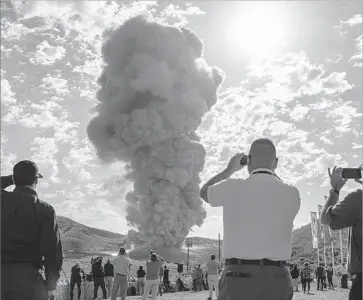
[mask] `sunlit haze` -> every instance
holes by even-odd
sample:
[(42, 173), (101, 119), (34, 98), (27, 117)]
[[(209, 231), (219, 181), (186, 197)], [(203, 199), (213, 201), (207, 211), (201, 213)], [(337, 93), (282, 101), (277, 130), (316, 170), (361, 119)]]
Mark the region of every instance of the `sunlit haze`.
[(281, 7), (274, 5), (274, 2), (261, 2), (258, 4), (250, 4), (247, 6), (242, 3), (239, 9), (234, 10), (232, 14), (220, 25), (224, 27), (226, 37), (227, 47), (233, 47), (236, 56), (241, 55), (247, 55), (251, 57), (259, 57), (267, 56), (282, 50), (286, 40), (289, 38), (287, 30), (294, 26), (288, 22), (288, 12)]

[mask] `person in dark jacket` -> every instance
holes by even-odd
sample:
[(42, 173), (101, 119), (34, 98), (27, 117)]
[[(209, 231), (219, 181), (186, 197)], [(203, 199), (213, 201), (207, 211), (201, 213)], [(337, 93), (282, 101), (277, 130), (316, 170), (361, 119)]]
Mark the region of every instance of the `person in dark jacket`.
[(144, 269), (143, 270), (143, 266), (139, 266), (139, 270), (137, 272), (137, 289), (138, 295), (142, 295), (144, 294), (145, 286), (145, 279), (146, 273)]
[(290, 273), (291, 273), (291, 275), (293, 280), (295, 292), (299, 292), (298, 285), (298, 280), (300, 272), (297, 265), (295, 264), (293, 268)]
[(317, 281), (317, 290), (323, 290), (324, 288), (323, 276), (325, 271), (324, 266), (323, 262), (322, 264), (321, 262), (320, 264), (316, 271)]
[(328, 285), (329, 289), (334, 289), (333, 280), (332, 282), (333, 274), (333, 266), (331, 263), (328, 267), (326, 272), (328, 281)]
[(94, 299), (97, 299), (98, 291), (99, 287), (101, 287), (103, 295), (103, 299), (107, 299), (107, 292), (105, 287), (105, 283), (104, 279), (105, 275), (102, 265), (102, 257), (97, 257), (96, 259), (92, 260), (92, 272), (94, 284)]
[(106, 264), (104, 265), (105, 279), (105, 284), (107, 291), (107, 295), (110, 296), (111, 294), (112, 287), (114, 275), (114, 267), (112, 263), (111, 264), (110, 259), (108, 259)]
[(73, 300), (73, 293), (75, 285), (77, 285), (78, 291), (78, 300), (82, 299), (81, 298), (81, 286), (82, 278), (84, 278), (84, 272), (81, 268), (78, 262), (72, 267), (71, 271), (70, 288), (70, 300)]
[[(47, 203), (39, 200), (36, 190), (38, 179), (43, 177), (38, 171), (36, 164), (31, 161), (20, 161), (13, 167), (13, 175), (1, 177), (1, 273), (7, 276), (1, 276), (1, 299), (10, 300), (46, 300), (54, 296), (63, 262), (63, 254), (61, 240), (54, 208)], [(15, 183), (15, 188), (12, 192), (4, 190)]]
[(169, 274), (169, 270), (166, 265), (165, 267), (164, 265), (163, 278), (163, 282), (165, 290), (168, 291), (170, 288)]

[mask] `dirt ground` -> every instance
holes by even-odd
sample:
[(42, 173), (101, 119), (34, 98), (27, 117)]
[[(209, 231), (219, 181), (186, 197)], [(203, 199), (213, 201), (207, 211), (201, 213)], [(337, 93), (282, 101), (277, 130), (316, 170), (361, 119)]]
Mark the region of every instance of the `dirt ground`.
[[(345, 289), (345, 290), (339, 288), (333, 291), (316, 291), (316, 289), (313, 285), (310, 296), (301, 292), (298, 292), (294, 294), (293, 300), (347, 300), (349, 291)], [(208, 296), (208, 291), (198, 292), (199, 293), (191, 292), (183, 292), (171, 294), (164, 294), (163, 296), (156, 298), (159, 300), (207, 300)], [(141, 296), (134, 297), (127, 297), (128, 300), (137, 300), (141, 299)], [(214, 296), (213, 300), (217, 298)]]

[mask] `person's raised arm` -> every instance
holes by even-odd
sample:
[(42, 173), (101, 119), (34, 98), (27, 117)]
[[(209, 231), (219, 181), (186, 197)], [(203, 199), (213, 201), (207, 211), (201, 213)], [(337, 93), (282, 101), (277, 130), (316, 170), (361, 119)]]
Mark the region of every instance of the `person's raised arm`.
[(55, 212), (53, 207), (49, 205), (45, 209), (45, 211), (41, 226), (40, 233), (40, 250), (43, 257), (44, 255), (44, 264), (45, 270), (46, 284), (48, 291), (54, 291), (56, 288), (63, 262), (63, 253), (61, 241)]
[(322, 214), (322, 223), (329, 226), (333, 230), (337, 230), (349, 227), (355, 224), (359, 218), (362, 210), (362, 190), (358, 190), (349, 194), (341, 201), (337, 203), (338, 195), (332, 192), (329, 198), (323, 209)]
[[(243, 153), (235, 155), (231, 158), (227, 168), (212, 178), (204, 184), (200, 191), (200, 196), (205, 202), (209, 203), (208, 194), (208, 188), (222, 181), (227, 179), (234, 173), (238, 171), (243, 168), (246, 164), (241, 164), (241, 160), (244, 155)], [(247, 164), (247, 159), (246, 162)]]
[(340, 202), (338, 202), (340, 190), (345, 184), (347, 180), (342, 178), (342, 169), (334, 167), (333, 171), (328, 170), (329, 175), (332, 188), (330, 195), (326, 203), (323, 208), (321, 215), (321, 219), (323, 224), (330, 226), (331, 229), (336, 230), (352, 226), (357, 220), (362, 209), (362, 190), (358, 190), (349, 194)]
[(1, 190), (3, 190), (10, 186), (14, 184), (13, 181), (13, 176), (11, 175), (7, 175), (9, 176), (1, 176)]

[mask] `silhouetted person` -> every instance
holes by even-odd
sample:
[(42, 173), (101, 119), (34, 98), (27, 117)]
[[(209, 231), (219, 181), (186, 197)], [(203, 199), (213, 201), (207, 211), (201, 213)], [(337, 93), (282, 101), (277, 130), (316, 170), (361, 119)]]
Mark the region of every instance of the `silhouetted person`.
[(195, 270), (196, 274), (196, 290), (198, 291), (202, 291), (203, 289), (203, 272), (201, 268), (201, 267), (200, 263)]
[(105, 283), (104, 279), (105, 275), (102, 265), (102, 259), (103, 258), (99, 257), (95, 259), (92, 264), (92, 270), (94, 285), (94, 299), (97, 299), (98, 295), (98, 291), (99, 287), (101, 287), (104, 299), (107, 299), (107, 292), (105, 287)]
[(74, 265), (71, 270), (70, 289), (70, 300), (73, 300), (73, 294), (75, 285), (77, 285), (78, 291), (78, 300), (82, 299), (81, 298), (81, 286), (82, 278), (84, 278), (84, 272), (81, 268), (78, 262)]
[(216, 295), (217, 299), (218, 298), (219, 292), (218, 288), (219, 284), (219, 276), (218, 276), (220, 265), (216, 260), (216, 259), (215, 255), (211, 255), (211, 259), (210, 262), (207, 263), (207, 268), (209, 292), (209, 296), (208, 300), (212, 300), (213, 296), (213, 287), (214, 287)]
[(332, 277), (333, 279), (333, 269), (332, 264), (330, 264), (327, 269), (326, 273), (327, 275), (328, 285), (329, 289), (334, 289), (333, 281)]
[(323, 281), (324, 269), (324, 265), (325, 264), (321, 263), (320, 264), (317, 268), (316, 272), (317, 278), (317, 290), (323, 290), (324, 285)]
[(139, 270), (137, 272), (137, 288), (139, 295), (143, 295), (144, 294), (145, 286), (145, 279), (146, 273), (144, 269), (143, 270), (143, 266), (139, 266)]
[(302, 271), (302, 284), (303, 292), (306, 293), (306, 287), (309, 295), (310, 291), (311, 273), (312, 271), (308, 263), (306, 262), (303, 267), (301, 273)]
[[(39, 199), (36, 190), (38, 179), (43, 177), (38, 171), (36, 164), (30, 161), (20, 161), (13, 167), (13, 176), (1, 176), (1, 275), (1, 299), (8, 300), (46, 300), (50, 297), (54, 296), (63, 262), (63, 256), (62, 247), (55, 210), (51, 205)], [(15, 183), (15, 189), (10, 192), (4, 190)], [(44, 267), (45, 285), (40, 272)]]
[(293, 267), (292, 271), (291, 269), (291, 276), (293, 280), (293, 283), (295, 292), (299, 292), (298, 285), (299, 287), (298, 282), (298, 280), (300, 272), (298, 267), (296, 264)]
[(109, 258), (104, 266), (105, 278), (105, 285), (107, 290), (107, 294), (110, 298), (113, 283), (114, 273), (114, 267), (112, 263), (111, 264), (110, 260)]

